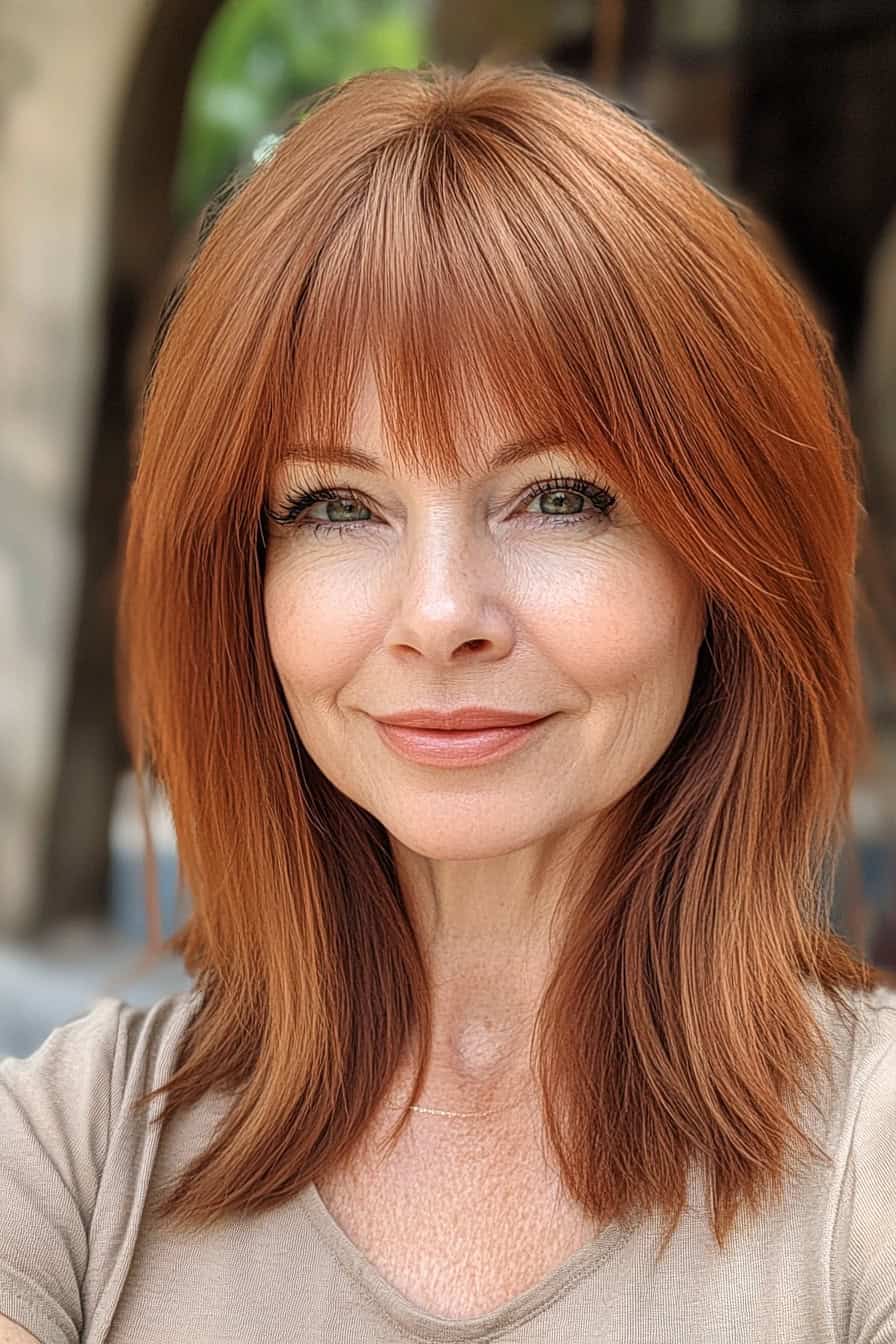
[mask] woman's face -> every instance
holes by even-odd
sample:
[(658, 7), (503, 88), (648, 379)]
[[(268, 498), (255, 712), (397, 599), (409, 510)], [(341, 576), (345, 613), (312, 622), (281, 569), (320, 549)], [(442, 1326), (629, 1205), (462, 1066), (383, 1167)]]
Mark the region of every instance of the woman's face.
[[(265, 609), (272, 654), (297, 732), (310, 756), (337, 788), (381, 821), (390, 834), (417, 854), (442, 859), (486, 858), (517, 851), (596, 817), (638, 783), (671, 742), (687, 704), (703, 629), (703, 596), (679, 560), (645, 528), (611, 484), (562, 446), (485, 474), (442, 485), (427, 477), (394, 472), (383, 441), (376, 387), (368, 378), (357, 407), (351, 445), (377, 460), (382, 473), (356, 467), (332, 468), (338, 499), (319, 500), (288, 523), (271, 523), (266, 556)], [(447, 711), (472, 706), (547, 716), (500, 757), (448, 765), (409, 759), (386, 740), (375, 718), (421, 709)], [(268, 506), (281, 516), (321, 478), (313, 461), (284, 461), (269, 491)], [(588, 495), (561, 484), (532, 493), (530, 486), (564, 476), (599, 486)], [(618, 497), (608, 513), (604, 486)], [(494, 453), (503, 440), (492, 434), (488, 443)]]

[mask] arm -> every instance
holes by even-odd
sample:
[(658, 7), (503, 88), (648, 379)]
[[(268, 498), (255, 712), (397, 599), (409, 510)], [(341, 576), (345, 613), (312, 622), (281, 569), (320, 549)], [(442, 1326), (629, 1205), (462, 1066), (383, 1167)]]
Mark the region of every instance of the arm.
[(86, 1014), (55, 1029), (28, 1059), (0, 1059), (0, 1275), (0, 1338), (38, 1340), (42, 1344), (77, 1344), (83, 1329), (82, 1285), (88, 1261), (90, 1228), (108, 1143), (116, 1051), (119, 1038), (120, 1003), (106, 998)]

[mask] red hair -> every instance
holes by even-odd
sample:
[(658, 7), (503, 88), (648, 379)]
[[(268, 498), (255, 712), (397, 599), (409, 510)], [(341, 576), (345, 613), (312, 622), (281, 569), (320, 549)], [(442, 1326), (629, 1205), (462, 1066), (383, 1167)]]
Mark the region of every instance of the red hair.
[(607, 470), (645, 523), (683, 559), (705, 592), (709, 617), (687, 710), (673, 742), (646, 776), (610, 810), (600, 862), (586, 853), (565, 901), (564, 950), (539, 1010), (535, 1047), (547, 1134), (569, 1192), (600, 1222), (659, 1207), (673, 1229), (685, 1204), (688, 1162), (702, 1161), (713, 1191), (712, 1227), (721, 1246), (742, 1199), (754, 1207), (779, 1184), (792, 1151), (825, 1159), (796, 1117), (829, 1059), (805, 986), (816, 985), (848, 1013), (851, 990), (872, 988), (877, 974), (829, 927), (833, 857), (847, 830), (852, 781), (868, 729), (854, 629), (860, 481), (857, 450), (828, 336), (753, 239), (740, 211), (626, 108), (545, 67), (480, 65), (464, 73), (444, 67), (369, 72), (323, 92), (218, 211), (164, 323), (144, 407), (121, 586), (122, 706), (135, 766), (161, 781), (170, 802), (193, 913), (171, 941), (203, 993), (167, 1093), (164, 1118), (218, 1086), (236, 1094), (225, 1125), (167, 1193), (162, 1214), (200, 1227), (231, 1211), (258, 1211), (288, 1199), (359, 1142), (413, 1034), (419, 1037), (421, 1086), (430, 1024), (427, 964), (393, 869), (388, 833), (317, 770), (292, 726), (269, 650), (263, 611), (266, 486), (299, 430), (322, 445), (345, 443), (363, 361), (371, 361), (394, 453), (440, 477), (464, 471), (454, 447), (483, 414), (530, 438), (545, 434)]

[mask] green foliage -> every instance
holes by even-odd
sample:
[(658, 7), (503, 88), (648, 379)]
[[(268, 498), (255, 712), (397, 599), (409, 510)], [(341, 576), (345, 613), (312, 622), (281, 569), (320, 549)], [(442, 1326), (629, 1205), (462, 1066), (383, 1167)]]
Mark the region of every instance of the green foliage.
[(389, 66), (415, 68), (425, 57), (425, 0), (227, 0), (208, 32), (199, 53), (187, 95), (184, 130), (175, 179), (175, 210), (180, 223), (195, 214), (230, 173), (254, 153), (264, 153), (264, 138), (297, 100), (367, 69)]

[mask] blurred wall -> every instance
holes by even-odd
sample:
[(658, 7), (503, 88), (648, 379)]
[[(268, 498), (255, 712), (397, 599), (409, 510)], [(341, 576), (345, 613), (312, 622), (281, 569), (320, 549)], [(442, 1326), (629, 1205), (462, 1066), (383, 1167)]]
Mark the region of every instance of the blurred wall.
[(172, 245), (171, 181), (180, 138), (184, 93), (199, 42), (221, 0), (6, 0), (0, 16), (0, 217), (4, 247), (0, 272), (0, 365), (6, 377), (0, 408), (0, 619), (4, 633), (0, 659), (0, 934), (29, 934), (59, 914), (102, 911), (111, 797), (122, 755), (114, 704), (113, 624), (116, 558), (130, 467), (128, 453), (133, 407), (127, 359), (147, 288), (155, 281)]
[(0, 365), (4, 379), (0, 409), (0, 760), (0, 928), (19, 930), (32, 921), (41, 858), (39, 838), (44, 834), (58, 761), (73, 622), (81, 574), (80, 513), (83, 502), (88, 430), (96, 387), (101, 318), (99, 298), (104, 259), (103, 229), (111, 152), (131, 59), (152, 0), (6, 0), (0, 15), (0, 224), (3, 246), (0, 274)]

